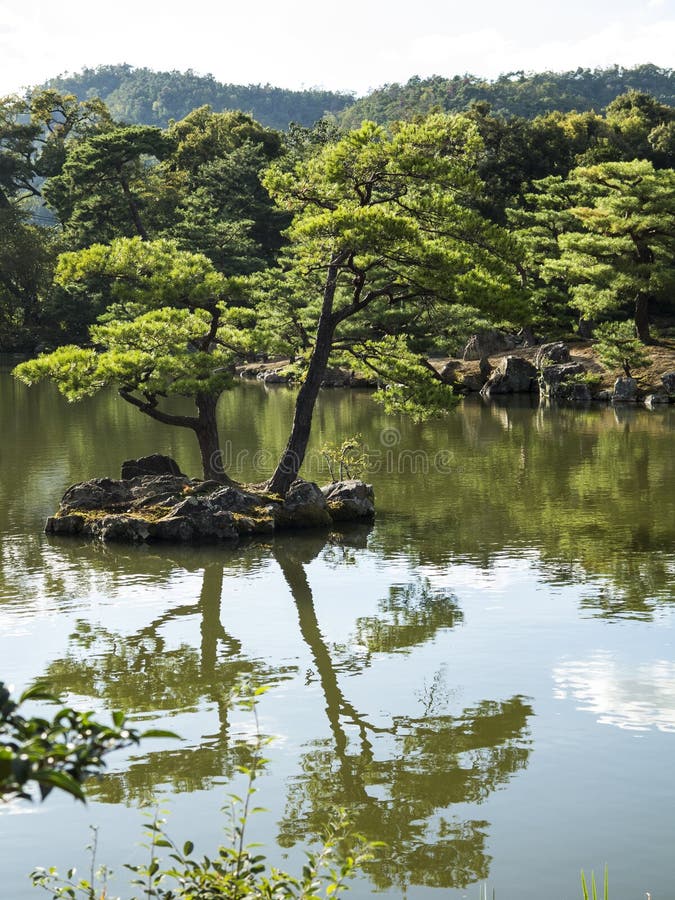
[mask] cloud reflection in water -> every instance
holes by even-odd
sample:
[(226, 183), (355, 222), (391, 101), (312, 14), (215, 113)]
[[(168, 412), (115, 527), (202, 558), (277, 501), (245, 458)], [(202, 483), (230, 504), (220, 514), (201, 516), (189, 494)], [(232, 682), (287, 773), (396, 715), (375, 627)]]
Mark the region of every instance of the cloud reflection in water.
[(578, 709), (596, 714), (599, 724), (610, 724), (627, 730), (644, 731), (655, 729), (664, 732), (675, 733), (675, 663), (662, 659), (636, 665), (624, 664), (605, 652), (598, 652), (587, 660), (575, 660), (563, 663), (552, 671), (555, 683), (554, 696), (558, 699), (573, 698), (580, 702)]

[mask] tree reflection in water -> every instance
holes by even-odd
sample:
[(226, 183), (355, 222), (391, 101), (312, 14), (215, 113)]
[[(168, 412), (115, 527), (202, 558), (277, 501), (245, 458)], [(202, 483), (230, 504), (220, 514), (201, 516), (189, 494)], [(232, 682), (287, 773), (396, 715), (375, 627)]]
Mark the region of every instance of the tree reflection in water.
[[(224, 562), (213, 562), (205, 566), (198, 603), (173, 607), (133, 634), (127, 636), (79, 621), (73, 634), (68, 655), (48, 665), (43, 677), (58, 692), (78, 695), (88, 701), (103, 696), (110, 708), (126, 710), (136, 720), (159, 714), (170, 717), (197, 712), (205, 703), (214, 706), (218, 725), (215, 731), (166, 749), (146, 752), (132, 758), (126, 771), (109, 773), (90, 785), (89, 794), (100, 802), (146, 804), (152, 802), (156, 791), (165, 788), (176, 793), (200, 790), (232, 779), (237, 766), (250, 763), (250, 743), (245, 740), (231, 740), (229, 717), (233, 696), (243, 679), (255, 685), (274, 685), (297, 671), (291, 667), (274, 667), (246, 655), (239, 640), (228, 633), (220, 619)], [(195, 614), (199, 616), (200, 630), (199, 648), (183, 643), (176, 647), (167, 647), (164, 626)]]
[[(370, 839), (385, 841), (388, 850), (367, 871), (377, 889), (415, 885), (459, 888), (487, 876), (490, 858), (486, 851), (487, 821), (452, 815), (453, 804), (479, 803), (527, 765), (530, 751), (528, 719), (534, 712), (524, 697), (515, 696), (503, 701), (487, 700), (463, 710), (460, 715), (393, 716), (386, 726), (376, 726), (345, 697), (328, 647), (319, 627), (305, 566), (322, 548), (305, 541), (301, 543), (275, 542), (274, 553), (295, 601), (301, 633), (310, 650), (324, 697), (331, 739), (310, 741), (300, 760), (300, 774), (289, 783), (286, 810), (280, 825), (279, 844), (287, 847), (318, 833), (337, 807), (347, 807), (355, 828)], [(408, 652), (463, 619), (453, 596), (435, 591), (421, 578), (409, 585), (392, 587), (389, 598), (381, 602), (378, 616), (358, 619), (354, 639), (373, 653)], [(349, 740), (355, 730), (358, 739)]]
[[(321, 554), (325, 563), (339, 568), (358, 560), (358, 550), (365, 546), (368, 529), (358, 528), (337, 536), (299, 535), (274, 540), (270, 548), (295, 602), (300, 635), (311, 653), (314, 674), (323, 694), (330, 738), (309, 740), (299, 760), (299, 774), (290, 781), (278, 838), (283, 847), (307, 841), (319, 832), (337, 807), (346, 807), (357, 831), (389, 845), (383, 857), (367, 871), (376, 888), (411, 884), (458, 887), (487, 876), (490, 858), (485, 849), (489, 822), (453, 813), (457, 804), (479, 804), (527, 764), (530, 751), (528, 720), (533, 710), (524, 697), (482, 701), (453, 715), (444, 714), (442, 670), (422, 697), (423, 715), (396, 714), (378, 722), (350, 701), (340, 682), (340, 674), (356, 675), (384, 655), (407, 654), (463, 623), (463, 615), (453, 594), (435, 589), (423, 578), (392, 586), (374, 614), (357, 618), (347, 648), (328, 645), (319, 625), (306, 566)], [(109, 773), (89, 791), (99, 802), (151, 803), (155, 791), (192, 792), (232, 779), (238, 765), (249, 763), (250, 743), (232, 736), (229, 718), (232, 696), (243, 677), (255, 684), (273, 684), (298, 675), (297, 666), (278, 666), (250, 657), (220, 621), (225, 559), (205, 559), (199, 601), (171, 607), (130, 635), (78, 620), (67, 654), (48, 665), (43, 675), (58, 691), (91, 701), (102, 696), (110, 707), (126, 709), (136, 720), (163, 715), (201, 733), (189, 735), (183, 744), (132, 756), (125, 771)], [(198, 616), (198, 644), (170, 641), (168, 627)], [(218, 727), (203, 734), (203, 707), (213, 708)], [(269, 555), (268, 547), (257, 546), (251, 557)]]

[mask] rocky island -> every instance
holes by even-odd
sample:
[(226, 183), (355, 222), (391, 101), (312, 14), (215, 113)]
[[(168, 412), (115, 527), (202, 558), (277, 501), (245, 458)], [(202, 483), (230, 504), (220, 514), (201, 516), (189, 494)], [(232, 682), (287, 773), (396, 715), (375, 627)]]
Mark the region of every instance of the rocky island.
[(73, 485), (65, 493), (56, 514), (47, 520), (45, 532), (52, 535), (74, 535), (109, 541), (131, 543), (158, 542), (236, 542), (242, 536), (273, 533), (279, 530), (299, 528), (329, 528), (338, 523), (373, 519), (375, 512), (373, 487), (361, 481), (351, 480), (332, 483), (320, 488), (314, 483), (299, 479), (294, 482), (285, 498), (270, 493), (260, 486), (244, 486), (228, 480), (226, 482), (192, 479), (183, 474), (174, 460), (166, 456), (155, 455), (123, 463), (120, 479), (98, 478)]

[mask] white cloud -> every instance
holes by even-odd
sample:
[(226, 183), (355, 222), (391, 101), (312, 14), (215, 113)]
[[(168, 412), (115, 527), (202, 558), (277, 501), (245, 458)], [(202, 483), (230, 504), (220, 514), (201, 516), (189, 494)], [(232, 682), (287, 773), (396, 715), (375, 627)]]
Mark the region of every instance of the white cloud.
[(567, 41), (555, 41), (544, 44), (540, 47), (526, 50), (525, 54), (530, 61), (528, 68), (539, 70), (547, 69), (552, 70), (567, 69), (579, 66), (585, 67), (606, 66), (616, 64), (627, 66), (648, 62), (668, 67), (672, 62), (675, 43), (675, 19), (634, 26), (628, 22), (613, 23), (592, 34), (588, 34), (571, 43)]
[[(593, 68), (610, 66), (616, 64), (627, 66), (648, 62), (668, 67), (672, 62), (675, 39), (675, 19), (643, 24), (636, 28), (631, 22), (617, 22), (571, 40), (564, 38), (539, 42), (531, 38), (519, 42), (494, 28), (490, 28), (462, 33), (425, 35), (413, 40), (398, 63), (410, 74), (429, 75), (433, 73), (447, 75), (469, 73), (492, 78), (511, 71), (563, 71), (583, 67)], [(388, 61), (394, 57), (390, 52)]]
[(448, 35), (424, 35), (414, 40), (411, 45), (407, 63), (414, 71), (435, 72), (445, 74), (462, 74), (467, 70), (481, 75), (492, 67), (494, 58), (505, 59), (514, 57), (517, 50), (512, 40), (508, 40), (504, 35), (493, 28)]

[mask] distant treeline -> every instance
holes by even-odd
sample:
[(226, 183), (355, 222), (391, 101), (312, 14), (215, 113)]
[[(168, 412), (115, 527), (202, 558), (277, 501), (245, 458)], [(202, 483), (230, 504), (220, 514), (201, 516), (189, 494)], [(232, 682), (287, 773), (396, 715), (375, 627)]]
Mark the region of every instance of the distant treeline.
[(536, 73), (514, 72), (503, 75), (493, 82), (470, 75), (457, 75), (451, 78), (436, 76), (425, 79), (413, 77), (404, 85), (394, 83), (383, 87), (356, 101), (341, 116), (341, 124), (347, 127), (356, 127), (365, 119), (382, 123), (408, 119), (435, 111), (460, 112), (481, 101), (489, 103), (493, 114), (506, 117), (518, 116), (530, 119), (555, 111), (564, 112), (602, 111), (618, 96), (632, 90), (650, 94), (656, 101), (673, 106), (675, 99), (675, 79), (673, 70), (646, 64), (632, 68), (579, 69), (561, 73), (550, 72)]
[(355, 101), (352, 94), (317, 89), (289, 90), (267, 85), (244, 85), (222, 84), (211, 75), (198, 75), (191, 71), (156, 72), (147, 68), (137, 68), (124, 64), (86, 68), (80, 73), (63, 75), (50, 80), (47, 85), (63, 93), (72, 93), (82, 100), (98, 97), (104, 101), (114, 118), (132, 124), (166, 126), (170, 120), (180, 120), (196, 108), (209, 104), (214, 110), (240, 110), (250, 114), (264, 126), (285, 130), (291, 121), (308, 126), (328, 114), (337, 114)]
[(452, 77), (411, 78), (406, 84), (389, 84), (357, 100), (349, 93), (312, 89), (296, 91), (265, 85), (243, 85), (222, 84), (211, 75), (202, 76), (191, 72), (159, 72), (127, 65), (107, 65), (52, 79), (47, 84), (63, 93), (72, 93), (82, 100), (101, 97), (115, 118), (133, 124), (166, 126), (170, 119), (180, 120), (197, 107), (208, 104), (215, 110), (236, 109), (249, 113), (263, 125), (283, 130), (292, 122), (307, 126), (326, 116), (348, 128), (357, 127), (365, 118), (380, 123), (408, 119), (434, 111), (461, 112), (480, 100), (488, 102), (495, 115), (531, 118), (556, 110), (561, 112), (594, 110), (600, 113), (616, 97), (630, 90), (648, 93), (662, 104), (675, 105), (675, 80), (672, 70), (646, 64), (632, 68), (582, 69), (561, 73), (508, 73), (491, 82), (471, 75), (456, 75)]

